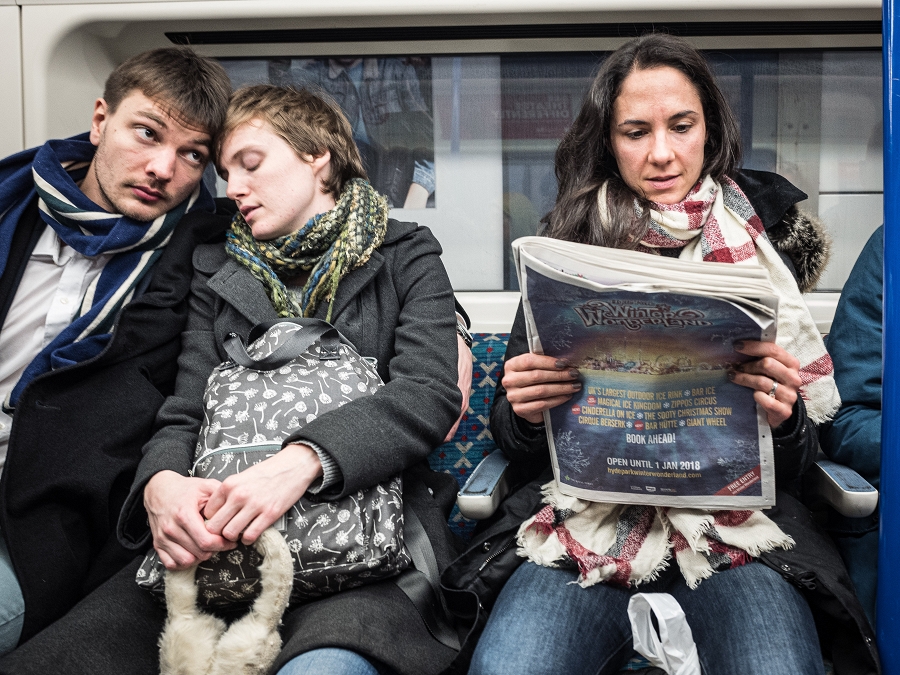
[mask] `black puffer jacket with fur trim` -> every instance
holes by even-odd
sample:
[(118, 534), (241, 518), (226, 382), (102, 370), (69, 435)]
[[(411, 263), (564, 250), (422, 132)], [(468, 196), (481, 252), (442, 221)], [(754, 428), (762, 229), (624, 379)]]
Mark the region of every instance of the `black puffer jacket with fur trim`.
[(762, 171), (742, 170), (732, 177), (754, 206), (770, 240), (796, 278), (799, 289), (804, 293), (812, 291), (816, 285), (828, 262), (831, 250), (831, 239), (821, 222), (797, 207), (797, 203), (809, 197), (780, 175)]
[[(775, 434), (777, 505), (766, 514), (797, 542), (791, 550), (770, 552), (759, 559), (800, 590), (813, 610), (823, 649), (833, 662), (837, 675), (870, 675), (881, 672), (873, 632), (856, 597), (849, 576), (831, 539), (814, 521), (810, 513), (792, 493), (796, 478), (813, 465), (818, 448), (816, 429), (808, 419), (801, 399), (792, 416)], [(512, 461), (513, 484), (522, 486), (507, 499), (489, 523), (485, 523), (468, 548), (441, 576), (453, 611), (474, 625), (458, 662), (466, 658), (499, 590), (522, 560), (517, 556), (514, 538), (519, 525), (540, 508), (540, 485), (550, 479), (549, 451), (543, 426), (533, 426), (515, 415), (505, 395), (501, 371), (490, 417), (493, 439)], [(812, 291), (828, 260), (830, 240), (821, 224), (795, 206), (808, 196), (781, 176), (767, 172), (744, 170), (732, 176), (753, 205), (773, 245), (795, 275), (801, 292)], [(521, 307), (510, 335), (506, 359), (528, 351)]]

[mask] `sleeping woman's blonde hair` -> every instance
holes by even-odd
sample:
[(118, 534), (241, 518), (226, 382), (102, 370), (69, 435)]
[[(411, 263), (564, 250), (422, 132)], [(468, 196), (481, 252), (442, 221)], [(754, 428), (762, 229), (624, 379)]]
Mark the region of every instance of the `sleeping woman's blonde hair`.
[(217, 165), (220, 161), (220, 153), (225, 140), (237, 127), (252, 120), (259, 120), (265, 123), (301, 157), (308, 156), (318, 157), (330, 151), (330, 174), (324, 182), (324, 189), (337, 200), (348, 181), (354, 178), (367, 178), (348, 120), (338, 106), (326, 94), (317, 94), (305, 89), (268, 85), (254, 85), (237, 90), (230, 100), (224, 125), (215, 150)]

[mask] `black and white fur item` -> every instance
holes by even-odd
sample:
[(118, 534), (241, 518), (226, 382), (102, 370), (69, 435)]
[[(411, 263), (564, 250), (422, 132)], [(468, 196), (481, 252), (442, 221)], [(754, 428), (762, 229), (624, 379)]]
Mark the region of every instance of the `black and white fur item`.
[(195, 582), (196, 566), (186, 570), (166, 572), (165, 591), (168, 619), (159, 641), (161, 675), (261, 675), (267, 672), (281, 650), (282, 642), (277, 628), (288, 605), (293, 582), (293, 565), (290, 552), (283, 536), (271, 526), (259, 538), (254, 545), (263, 557), (260, 567), (262, 590), (247, 614), (227, 627), (224, 621), (199, 609), (197, 601), (198, 588)]

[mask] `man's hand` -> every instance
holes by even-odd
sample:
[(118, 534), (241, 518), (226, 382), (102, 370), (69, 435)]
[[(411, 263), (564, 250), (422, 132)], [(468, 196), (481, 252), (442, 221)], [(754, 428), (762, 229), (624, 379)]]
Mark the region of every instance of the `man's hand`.
[(231, 542), (241, 541), (248, 545), (252, 544), (261, 534), (302, 497), (311, 483), (323, 473), (321, 463), (315, 451), (306, 444), (290, 444), (272, 457), (238, 474), (229, 477), (219, 484), (205, 505), (204, 515), (209, 519), (205, 526), (208, 532)]
[(215, 480), (186, 477), (172, 471), (162, 471), (153, 476), (144, 488), (144, 504), (147, 511), (155, 549), (167, 569), (184, 569), (209, 558), (215, 551), (234, 549), (235, 543), (209, 532), (205, 526), (201, 513), (209, 498), (221, 484)]

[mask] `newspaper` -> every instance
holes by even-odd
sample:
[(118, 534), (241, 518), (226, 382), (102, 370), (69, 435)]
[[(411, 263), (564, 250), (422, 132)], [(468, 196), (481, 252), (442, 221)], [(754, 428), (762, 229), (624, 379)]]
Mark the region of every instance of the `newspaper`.
[(579, 370), (583, 387), (569, 402), (544, 413), (554, 472), (562, 493), (594, 501), (719, 509), (767, 508), (775, 504), (774, 471), (771, 430), (750, 389), (730, 382), (728, 373), (751, 358), (734, 351), (735, 340), (775, 341), (778, 300), (766, 270), (759, 265), (694, 262), (537, 237), (524, 237), (513, 242), (531, 352), (563, 359)]

